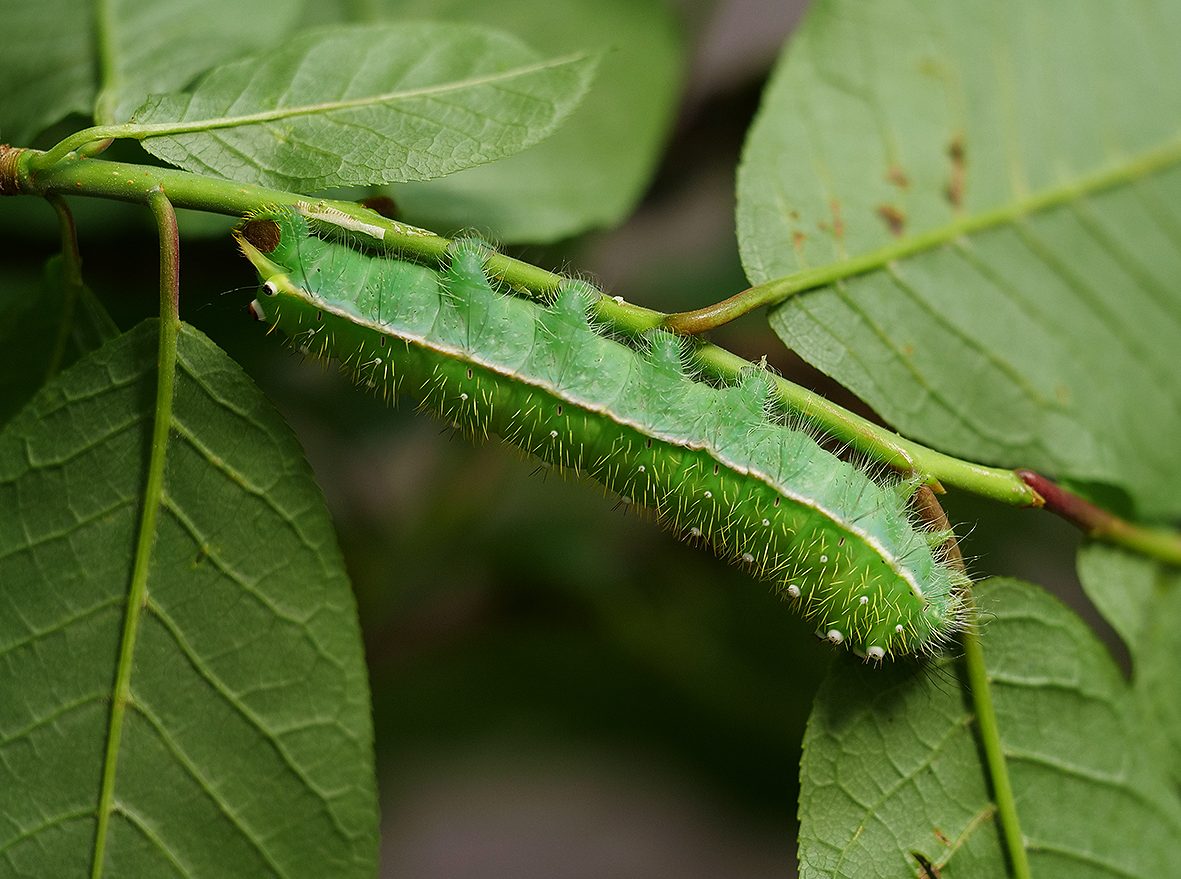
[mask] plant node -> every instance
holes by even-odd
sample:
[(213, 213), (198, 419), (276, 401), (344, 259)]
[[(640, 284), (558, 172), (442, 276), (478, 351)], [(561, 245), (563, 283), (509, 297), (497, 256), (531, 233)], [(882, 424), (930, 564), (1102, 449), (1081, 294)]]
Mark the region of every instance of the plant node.
[(18, 161), (20, 156), (25, 150), (24, 148), (14, 147), (7, 144), (0, 144), (0, 195), (14, 195), (19, 194), (21, 190), (18, 178)]

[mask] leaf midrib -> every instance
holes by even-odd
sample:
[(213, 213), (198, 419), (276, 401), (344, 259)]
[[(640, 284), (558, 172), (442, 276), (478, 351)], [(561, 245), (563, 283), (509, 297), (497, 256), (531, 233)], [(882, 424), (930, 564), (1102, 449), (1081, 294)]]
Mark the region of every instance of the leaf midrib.
[(328, 101), (299, 105), (237, 116), (224, 116), (181, 122), (146, 124), (131, 123), (118, 127), (122, 135), (138, 139), (259, 124), (299, 116), (324, 114), (344, 110), (438, 95), (470, 88), (476, 88), (526, 76), (538, 72), (576, 64), (591, 58), (591, 53), (578, 52), (496, 73), (413, 89), (394, 91), (344, 100)]
[(797, 293), (828, 286), (838, 281), (879, 270), (891, 263), (937, 248), (961, 237), (1012, 224), (1026, 217), (1064, 205), (1102, 191), (1126, 185), (1181, 163), (1181, 136), (1159, 147), (1136, 154), (1123, 163), (1080, 176), (1073, 181), (1042, 189), (1024, 198), (1016, 199), (976, 214), (964, 216), (914, 236), (902, 238), (851, 258), (796, 272), (766, 281), (751, 288), (751, 310), (758, 307), (777, 304)]
[(143, 506), (139, 523), (131, 578), (121, 632), (103, 762), (91, 866), (91, 879), (102, 879), (110, 818), (114, 808), (114, 796), (123, 722), (131, 696), (131, 675), (141, 614), (146, 602), (152, 550), (156, 534), (156, 521), (164, 490), (164, 474), (175, 394), (175, 373), (180, 321), (164, 316), (159, 323), (159, 338), (156, 371), (157, 376), (152, 439), (146, 480), (142, 494)]

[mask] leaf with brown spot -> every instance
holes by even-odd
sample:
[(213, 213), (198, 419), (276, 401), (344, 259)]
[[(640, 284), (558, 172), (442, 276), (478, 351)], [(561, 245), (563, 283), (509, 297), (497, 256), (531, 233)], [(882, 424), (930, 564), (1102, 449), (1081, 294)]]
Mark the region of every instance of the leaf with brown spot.
[[(1181, 518), (1181, 468), (1172, 438), (1181, 435), (1181, 209), (1181, 88), (1181, 3), (1153, 0), (1127, 8), (1102, 0), (1047, 0), (1037, 3), (948, 3), (935, 0), (816, 0), (779, 61), (747, 140), (738, 177), (737, 227), (743, 262), (752, 287), (773, 282), (785, 299), (769, 317), (786, 346), (858, 395), (895, 429), (923, 443), (962, 458), (1103, 486), (1130, 498), (1137, 517), (1165, 520)], [(818, 229), (802, 251), (793, 246), (795, 231)], [(903, 343), (918, 338), (923, 345), (909, 357)]]

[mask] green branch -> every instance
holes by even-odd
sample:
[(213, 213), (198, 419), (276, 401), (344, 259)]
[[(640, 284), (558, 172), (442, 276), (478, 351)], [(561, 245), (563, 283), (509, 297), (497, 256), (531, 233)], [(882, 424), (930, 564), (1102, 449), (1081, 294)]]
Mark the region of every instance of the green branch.
[[(47, 164), (47, 153), (0, 147), (0, 194), (74, 194), (148, 204), (162, 190), (174, 206), (238, 216), (272, 206), (308, 207), (311, 200), (300, 194), (203, 176), (178, 170), (81, 158)], [(986, 466), (957, 458), (919, 444), (839, 406), (814, 392), (776, 376), (773, 380), (777, 396), (788, 409), (799, 412), (851, 448), (909, 475), (916, 475), (938, 491), (947, 485), (1017, 507), (1042, 507), (1046, 498), (1025, 478), (1013, 470)], [(350, 201), (322, 200), (314, 205), (336, 210), (381, 234), (373, 240), (393, 253), (436, 262), (445, 258), (450, 240), (435, 233), (392, 220)], [(1143, 527), (1107, 514), (1104, 528), (1090, 531), (1095, 538), (1121, 545), (1173, 563), (1181, 563), (1181, 533)], [(561, 275), (501, 254), (493, 254), (486, 268), (511, 286), (531, 295), (551, 295), (565, 278)], [(666, 324), (669, 315), (604, 294), (596, 305), (597, 318), (618, 332), (634, 335)], [(729, 380), (757, 365), (715, 345), (698, 341), (691, 352), (698, 366), (708, 374)], [(1056, 503), (1051, 509), (1060, 513), (1064, 507)]]

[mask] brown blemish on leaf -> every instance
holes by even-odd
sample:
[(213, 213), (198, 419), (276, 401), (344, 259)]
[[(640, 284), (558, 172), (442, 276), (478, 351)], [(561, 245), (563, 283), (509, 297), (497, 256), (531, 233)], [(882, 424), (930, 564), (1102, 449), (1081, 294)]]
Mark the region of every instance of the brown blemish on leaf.
[(901, 348), (901, 353), (907, 358), (912, 358), (915, 352), (915, 349), (913, 345), (909, 343), (904, 343)]
[(801, 230), (795, 230), (792, 235), (792, 241), (794, 249), (798, 252), (802, 250), (803, 246), (806, 241), (806, 236)]
[(276, 249), (280, 241), (280, 228), (274, 220), (248, 220), (241, 228), (242, 237), (263, 253), (270, 253)]
[(899, 208), (885, 203), (876, 208), (877, 215), (885, 222), (893, 236), (900, 237), (904, 231), (906, 216)]
[(955, 135), (948, 147), (948, 154), (951, 164), (951, 169), (945, 193), (948, 200), (955, 209), (962, 207), (965, 185), (966, 170), (965, 149), (962, 135)]
[(886, 180), (901, 189), (905, 189), (909, 188), (910, 182), (908, 177), (900, 166), (896, 164), (892, 164), (887, 171)]
[(841, 206), (838, 200), (834, 199), (830, 201), (830, 208), (832, 215), (832, 231), (835, 237), (839, 239), (844, 237), (845, 231), (845, 226), (841, 212)]
[(943, 846), (951, 846), (951, 841), (941, 829), (937, 828), (933, 828), (933, 833)]

